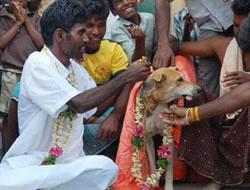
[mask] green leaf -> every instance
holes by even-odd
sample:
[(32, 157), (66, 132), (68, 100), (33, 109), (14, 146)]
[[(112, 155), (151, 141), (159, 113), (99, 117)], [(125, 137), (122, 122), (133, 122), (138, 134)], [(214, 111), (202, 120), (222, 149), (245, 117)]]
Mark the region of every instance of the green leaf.
[(139, 137), (134, 137), (132, 140), (132, 144), (138, 148), (141, 148), (144, 144), (143, 139)]
[(166, 170), (167, 170), (169, 163), (169, 161), (168, 160), (161, 157), (159, 157), (157, 161), (157, 165), (159, 169), (160, 167)]

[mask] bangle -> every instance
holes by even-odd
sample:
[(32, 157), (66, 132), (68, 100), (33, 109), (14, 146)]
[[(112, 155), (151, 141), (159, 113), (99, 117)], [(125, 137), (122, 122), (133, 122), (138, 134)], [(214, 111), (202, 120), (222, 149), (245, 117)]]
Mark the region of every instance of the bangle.
[(188, 120), (188, 115), (190, 111), (190, 109), (189, 107), (186, 111), (185, 117), (186, 123), (186, 125), (190, 125), (189, 121)]
[(196, 106), (195, 109), (195, 121), (200, 121), (200, 119), (198, 111), (198, 106)]
[(190, 108), (190, 113), (192, 121), (193, 123), (195, 121), (194, 114), (194, 108), (192, 108), (194, 107)]

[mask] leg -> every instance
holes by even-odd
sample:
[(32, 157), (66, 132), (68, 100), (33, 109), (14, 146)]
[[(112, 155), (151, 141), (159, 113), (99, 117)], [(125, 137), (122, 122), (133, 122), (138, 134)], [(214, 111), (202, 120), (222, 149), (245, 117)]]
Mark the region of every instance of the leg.
[[(146, 137), (145, 139), (146, 147), (146, 151), (148, 158), (150, 166), (151, 172), (154, 173), (156, 172), (156, 167), (155, 152), (156, 154), (155, 149), (153, 139), (151, 136), (150, 137)], [(159, 185), (159, 182), (156, 182), (158, 183), (153, 185), (157, 186)]]
[(173, 190), (173, 172), (174, 156), (174, 141), (171, 145), (171, 156), (169, 165), (165, 175), (165, 185), (164, 190)]

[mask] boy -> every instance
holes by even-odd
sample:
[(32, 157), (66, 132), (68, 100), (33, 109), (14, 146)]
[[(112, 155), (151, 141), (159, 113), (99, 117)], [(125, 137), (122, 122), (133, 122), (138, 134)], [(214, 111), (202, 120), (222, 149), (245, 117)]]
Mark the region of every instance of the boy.
[[(89, 38), (89, 41), (86, 45), (86, 60), (81, 63), (86, 69), (90, 75), (95, 81), (98, 85), (102, 85), (114, 78), (126, 69), (128, 65), (128, 61), (126, 55), (123, 50), (119, 44), (110, 42), (107, 40), (103, 40), (106, 30), (106, 22), (109, 12), (109, 6), (105, 1), (101, 0), (86, 0), (88, 22), (87, 23), (87, 30), (86, 32)], [(98, 123), (92, 123), (85, 126), (84, 145), (84, 149), (87, 154), (96, 154), (98, 153), (108, 146), (115, 140), (119, 137), (118, 133), (120, 121), (125, 111), (130, 89), (132, 87), (131, 83), (124, 88), (122, 92), (118, 91), (114, 94), (110, 102), (103, 111), (106, 111), (111, 105), (115, 103), (115, 107), (114, 110), (110, 109), (99, 119)], [(102, 140), (97, 144), (95, 144), (96, 140)]]
[(20, 78), (24, 63), (30, 53), (40, 49), (43, 47), (43, 40), (41, 34), (39, 33), (40, 29), (40, 17), (36, 13), (28, 11), (27, 6), (27, 0), (22, 0), (16, 1), (12, 0), (8, 0), (9, 7), (3, 8), (0, 13), (0, 49), (2, 50), (1, 55), (1, 61), (0, 70), (2, 73), (1, 83), (0, 104), (0, 112), (7, 114), (9, 105), (12, 95), (13, 90)]
[(153, 15), (149, 13), (137, 13), (137, 0), (109, 0), (109, 2), (111, 9), (114, 14), (119, 15), (119, 18), (113, 23), (111, 31), (111, 39), (121, 45), (126, 53), (128, 57), (129, 63), (141, 58), (142, 56), (146, 56), (150, 62), (156, 50), (157, 43), (155, 29), (155, 20)]

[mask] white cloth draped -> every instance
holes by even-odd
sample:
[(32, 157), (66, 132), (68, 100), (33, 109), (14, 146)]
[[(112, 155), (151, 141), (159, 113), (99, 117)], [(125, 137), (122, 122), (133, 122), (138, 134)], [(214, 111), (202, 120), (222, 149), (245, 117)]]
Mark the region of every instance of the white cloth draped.
[[(21, 80), (21, 84), (18, 108), (19, 129), (20, 135), (13, 144), (4, 157), (0, 166), (0, 190), (26, 190), (49, 189), (61, 190), (65, 189), (70, 190), (103, 190), (113, 183), (116, 179), (118, 171), (116, 164), (108, 158), (103, 156), (85, 156), (83, 149), (83, 143), (82, 138), (84, 130), (83, 127), (83, 118), (88, 118), (95, 113), (96, 108), (82, 114), (78, 114), (73, 123), (73, 127), (71, 137), (63, 151), (63, 155), (58, 158), (55, 165), (45, 166), (40, 165), (47, 155), (49, 150), (52, 146), (52, 130), (55, 119), (59, 113), (67, 109), (66, 103), (75, 96), (96, 86), (93, 80), (82, 66), (72, 60), (70, 65), (66, 68), (52, 53), (49, 49), (41, 52), (36, 52), (30, 55), (25, 64)], [(67, 78), (74, 71), (77, 78), (78, 84), (77, 89), (71, 86)]]

